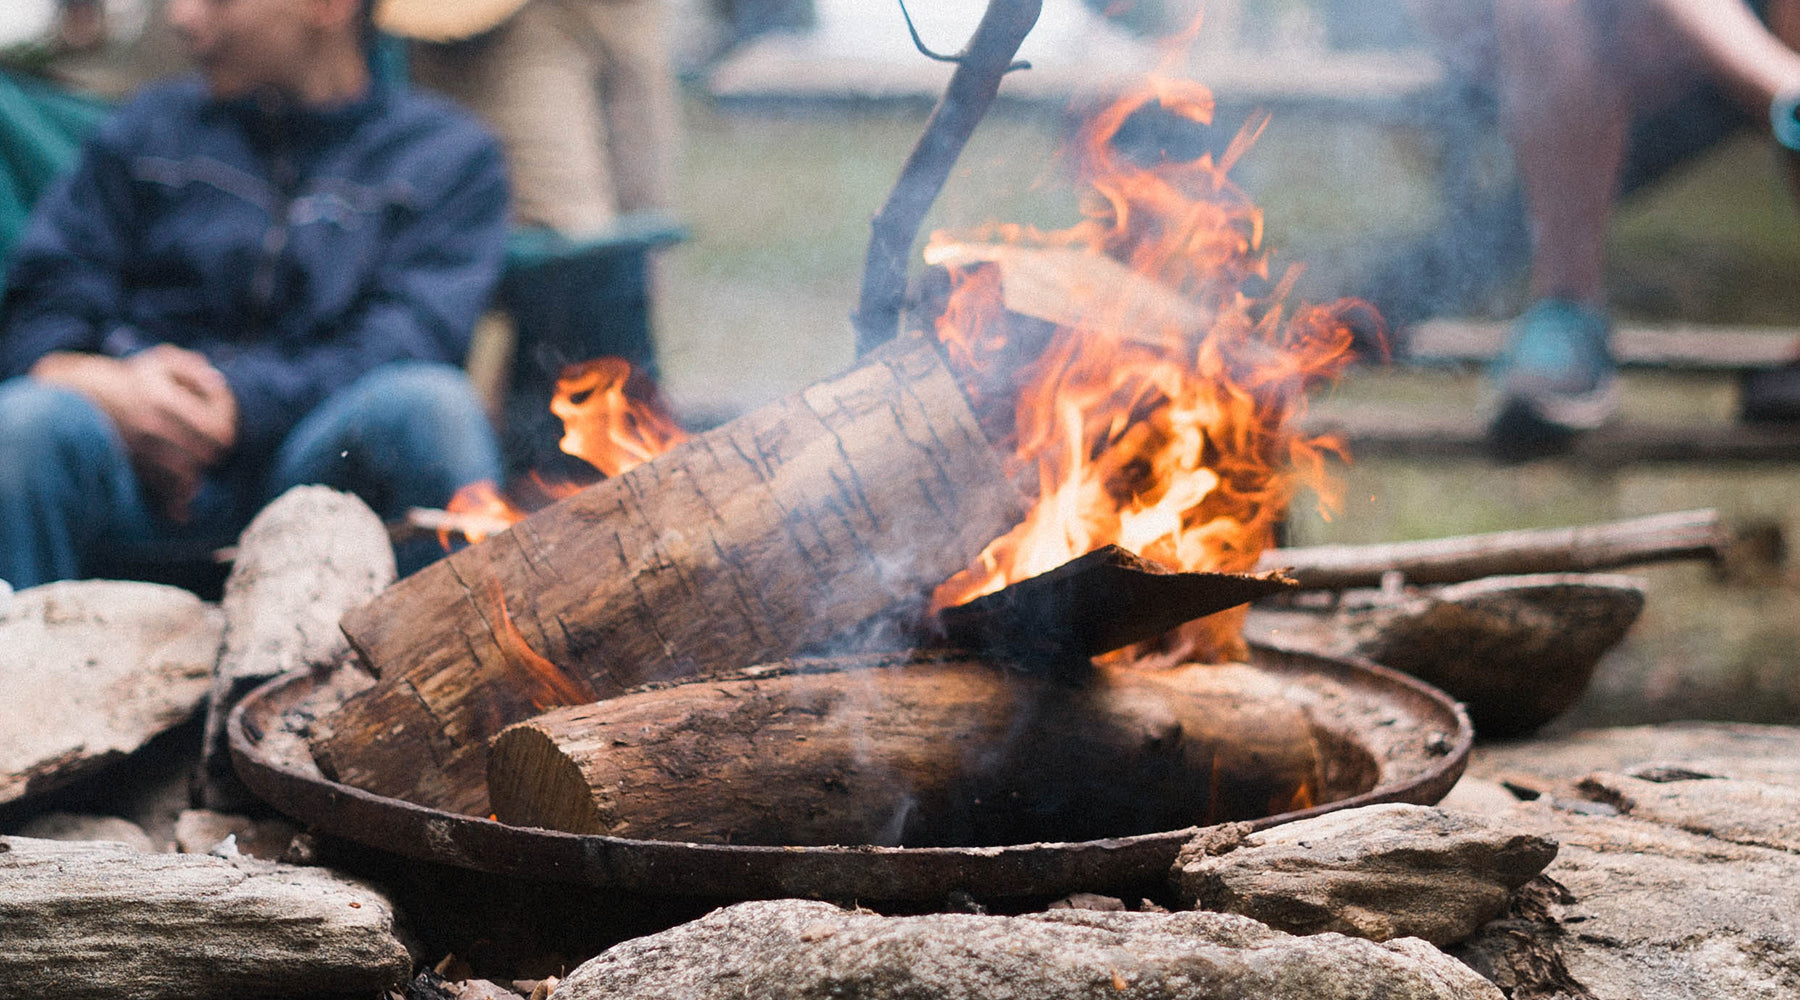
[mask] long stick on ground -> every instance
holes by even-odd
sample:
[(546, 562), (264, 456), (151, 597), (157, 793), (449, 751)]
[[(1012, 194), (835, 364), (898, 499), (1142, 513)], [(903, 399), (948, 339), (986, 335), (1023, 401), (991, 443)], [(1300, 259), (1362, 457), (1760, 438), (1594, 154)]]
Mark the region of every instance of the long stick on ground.
[(1258, 571), (1282, 569), (1304, 589), (1321, 590), (1379, 586), (1387, 573), (1398, 572), (1410, 584), (1453, 583), (1500, 575), (1589, 572), (1660, 561), (1697, 558), (1715, 560), (1721, 557), (1728, 540), (1718, 512), (1707, 508), (1569, 528), (1514, 531), (1375, 545), (1338, 545), (1270, 550), (1259, 560)]
[(983, 119), (1023, 40), (1035, 24), (1041, 10), (1041, 0), (992, 0), (964, 52), (957, 58), (958, 66), (881, 210), (873, 220), (858, 308), (853, 317), (859, 355), (895, 337), (905, 293), (908, 258), (919, 228), (976, 125)]

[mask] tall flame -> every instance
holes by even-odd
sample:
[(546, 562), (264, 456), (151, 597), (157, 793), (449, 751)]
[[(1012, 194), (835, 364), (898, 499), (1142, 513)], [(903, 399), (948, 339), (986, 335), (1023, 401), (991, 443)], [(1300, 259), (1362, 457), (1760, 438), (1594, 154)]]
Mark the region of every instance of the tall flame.
[[(618, 357), (602, 357), (564, 367), (549, 408), (564, 422), (564, 435), (558, 443), (563, 452), (586, 461), (606, 477), (620, 476), (685, 440), (687, 436), (664, 410), (653, 389), (634, 395), (626, 391), (636, 373), (629, 363)], [(438, 531), (440, 543), (449, 548), (453, 531), (473, 544), (525, 517), (527, 513), (506, 497), (494, 482), (482, 481), (461, 488), (448, 504), (445, 526)], [(547, 482), (533, 474), (535, 491), (555, 500), (579, 490), (578, 484)]]
[[(936, 591), (937, 606), (957, 604), (1043, 572), (1109, 542), (1182, 570), (1249, 571), (1269, 544), (1299, 485), (1312, 486), (1328, 511), (1338, 500), (1324, 458), (1343, 449), (1335, 439), (1307, 437), (1296, 429), (1309, 385), (1338, 375), (1351, 358), (1351, 316), (1367, 307), (1348, 301), (1327, 307), (1287, 306), (1298, 270), (1271, 281), (1261, 213), (1227, 175), (1260, 134), (1267, 118), (1246, 124), (1219, 158), (1135, 164), (1112, 141), (1130, 115), (1153, 104), (1182, 118), (1210, 126), (1214, 107), (1210, 92), (1194, 82), (1158, 76), (1096, 116), (1081, 132), (1075, 156), (1084, 221), (1055, 233), (995, 224), (966, 237), (934, 233), (925, 259), (952, 267), (952, 295), (936, 329), (979, 410), (1006, 409), (1014, 479), (1036, 480), (1037, 502), (1024, 520)], [(1167, 659), (1242, 656), (1241, 612), (1197, 622), (1158, 650)], [(1053, 327), (1046, 345), (1028, 345), (1035, 324), (1020, 313)]]

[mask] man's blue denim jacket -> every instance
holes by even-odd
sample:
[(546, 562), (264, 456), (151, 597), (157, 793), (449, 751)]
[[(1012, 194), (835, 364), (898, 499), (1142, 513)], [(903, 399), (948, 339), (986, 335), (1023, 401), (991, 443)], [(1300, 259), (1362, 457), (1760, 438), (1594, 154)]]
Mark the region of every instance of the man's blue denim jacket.
[(284, 107), (272, 94), (224, 102), (210, 99), (198, 77), (150, 87), (119, 111), (92, 137), (75, 172), (44, 197), (16, 249), (0, 310), (0, 377), (17, 376), (51, 351), (87, 351), (122, 356), (159, 342), (187, 347), (206, 355), (225, 376), (238, 401), (240, 452), (271, 454), (293, 426), (329, 392), (385, 361), (412, 359), (462, 363), (473, 328), (499, 277), (505, 246), (508, 194), (501, 151), (490, 135), (465, 115), (435, 97), (378, 84), (358, 102), (323, 110)]

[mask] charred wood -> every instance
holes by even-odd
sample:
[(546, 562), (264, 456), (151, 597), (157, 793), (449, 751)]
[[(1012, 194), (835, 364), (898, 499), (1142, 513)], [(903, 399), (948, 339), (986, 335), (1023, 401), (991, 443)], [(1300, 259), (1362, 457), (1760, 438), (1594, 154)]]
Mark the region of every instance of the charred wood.
[(877, 660), (852, 670), (809, 670), (802, 664), (763, 677), (686, 684), (553, 711), (506, 729), (494, 741), (489, 761), (489, 788), (496, 815), (511, 824), (635, 838), (733, 844), (958, 846), (1089, 839), (1155, 832), (1221, 820), (1259, 817), (1291, 808), (1320, 787), (1320, 755), (1304, 712), (1196, 665), (1166, 673), (1100, 667), (1081, 684), (1045, 680), (972, 659)]
[(1173, 571), (1115, 545), (1106, 545), (1049, 572), (938, 612), (938, 628), (949, 645), (1007, 656), (1030, 668), (1077, 661), (1154, 638), (1186, 622), (1292, 588), (1292, 582), (1276, 572), (1257, 575)]
[(712, 674), (794, 655), (853, 633), (913, 634), (924, 617), (926, 594), (1019, 519), (1019, 501), (948, 372), (930, 344), (895, 344), (860, 367), (694, 439), (622, 476), (604, 481), (402, 581), (342, 620), (342, 627), (380, 682), (345, 706), (315, 745), (324, 766), (340, 780), (375, 792), (466, 813), (485, 814), (486, 740), (503, 727), (551, 708), (617, 694), (646, 682)]

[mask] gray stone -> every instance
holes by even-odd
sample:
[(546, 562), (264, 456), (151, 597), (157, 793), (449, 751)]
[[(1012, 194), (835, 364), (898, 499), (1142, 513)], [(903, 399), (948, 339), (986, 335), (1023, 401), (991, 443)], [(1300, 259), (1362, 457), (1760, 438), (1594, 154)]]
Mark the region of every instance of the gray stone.
[(17, 592), (0, 626), (0, 708), (0, 804), (45, 792), (111, 765), (192, 716), (206, 696), (223, 626), (218, 609), (182, 589), (145, 583), (114, 581), (64, 581)]
[(890, 918), (816, 902), (786, 900), (738, 904), (659, 934), (622, 943), (573, 971), (555, 991), (556, 1000), (737, 1000), (746, 996), (767, 1000), (1070, 1000), (1109, 997), (1135, 1000), (1500, 1000), (1502, 994), (1467, 968), (1416, 938), (1378, 944), (1334, 934), (1294, 937), (1236, 915), (1196, 912), (1157, 914), (1066, 909), (1017, 917), (952, 914)]
[(225, 742), (225, 722), (230, 709), (260, 682), (297, 669), (336, 666), (349, 655), (349, 644), (337, 623), (345, 612), (368, 602), (393, 582), (397, 574), (391, 542), (379, 517), (358, 497), (321, 486), (301, 486), (288, 490), (262, 510), (242, 533), (221, 604), (225, 625), (208, 703), (201, 770), (195, 785), (200, 804), (226, 812), (244, 808), (254, 800), (234, 776)]
[(1470, 771), (1510, 793), (1511, 803), (1489, 793), (1464, 801), (1488, 803), (1499, 821), (1558, 839), (1562, 849), (1541, 880), (1520, 894), (1507, 918), (1488, 925), (1458, 953), (1517, 997), (1547, 997), (1558, 991), (1583, 1000), (1743, 1000), (1800, 995), (1800, 841), (1796, 834), (1795, 808), (1800, 789), (1800, 728), (1685, 724), (1579, 733), (1553, 740), (1477, 749)]
[(1217, 843), (1191, 843), (1178, 858), (1172, 876), (1185, 902), (1202, 908), (1241, 914), (1282, 930), (1302, 934), (1332, 931), (1380, 941), (1417, 936), (1440, 946), (1459, 942), (1505, 910), (1511, 893), (1541, 871), (1556, 854), (1556, 843), (1478, 816), (1415, 805), (1387, 804), (1345, 810), (1256, 832), (1221, 850)]
[(406, 983), (412, 960), (395, 934), (393, 905), (369, 886), (327, 871), (200, 855), (141, 853), (110, 843), (70, 843), (0, 836), (0, 979), (6, 996), (115, 999), (370, 996)]
[(101, 841), (121, 844), (135, 850), (155, 853), (157, 847), (147, 832), (137, 824), (119, 817), (52, 812), (35, 817), (19, 828), (18, 833), (22, 837), (61, 841)]

